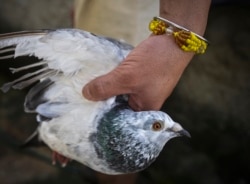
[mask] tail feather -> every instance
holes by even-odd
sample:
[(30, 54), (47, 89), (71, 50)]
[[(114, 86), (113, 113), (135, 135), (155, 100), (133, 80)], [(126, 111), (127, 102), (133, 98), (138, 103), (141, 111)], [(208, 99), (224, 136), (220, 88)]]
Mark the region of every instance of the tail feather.
[(47, 68), (42, 68), (42, 69), (35, 71), (36, 72), (26, 74), (19, 78), (11, 82), (7, 83), (4, 84), (0, 89), (5, 93), (9, 91), (11, 87), (14, 89), (24, 89), (24, 88), (29, 86), (33, 84), (41, 79), (50, 77), (51, 76), (56, 75), (57, 72), (55, 70), (51, 70)]
[[(7, 48), (15, 46), (21, 42), (27, 41), (31, 41), (35, 39), (39, 39), (41, 37), (45, 35), (52, 30), (36, 30), (34, 31), (26, 31), (14, 32), (10, 33), (0, 34), (0, 48), (2, 53), (1, 54), (5, 53), (10, 51), (11, 50)], [(6, 59), (6, 57), (2, 56), (0, 59)]]
[(15, 47), (14, 46), (12, 47), (6, 47), (0, 50), (0, 54), (4, 54), (10, 52), (14, 52), (15, 51)]
[(9, 68), (13, 74), (21, 71), (29, 69), (40, 66), (45, 65), (47, 65), (47, 62), (46, 61), (42, 61), (37, 63), (32, 64), (17, 68)]
[[(36, 112), (36, 109), (39, 105), (48, 101), (44, 96), (46, 92), (54, 83), (52, 80), (48, 79), (47, 79), (38, 83), (30, 89), (27, 95), (26, 96), (24, 105), (25, 109), (25, 112)], [(38, 122), (41, 122), (42, 119), (46, 119), (44, 118), (43, 117), (39, 115), (37, 118)]]
[(0, 34), (0, 40), (5, 39), (7, 39), (17, 37), (33, 36), (42, 35), (46, 34), (51, 31), (53, 30), (47, 29), (43, 29), (45, 30), (40, 30), (26, 31), (22, 31), (7, 33)]
[(0, 60), (10, 59), (14, 57), (14, 54), (9, 55), (1, 56), (0, 55)]
[(10, 46), (6, 47), (0, 48), (0, 60), (2, 60), (12, 58), (14, 57), (15, 47), (16, 46)]
[(42, 79), (52, 77), (50, 76), (56, 75), (57, 71), (53, 70), (47, 70), (41, 73), (41, 74), (31, 78), (27, 80), (22, 81), (12, 86), (13, 89), (17, 89), (20, 90), (25, 88), (33, 84)]
[(20, 144), (20, 148), (36, 147), (42, 146), (46, 145), (41, 141), (40, 141), (37, 129), (36, 131), (32, 133), (32, 136), (31, 134), (21, 146)]

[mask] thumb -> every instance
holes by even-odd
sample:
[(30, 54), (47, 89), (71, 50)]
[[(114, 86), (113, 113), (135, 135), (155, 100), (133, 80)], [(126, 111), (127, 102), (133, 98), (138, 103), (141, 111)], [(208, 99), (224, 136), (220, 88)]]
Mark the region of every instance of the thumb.
[(122, 73), (117, 71), (118, 70), (114, 70), (109, 73), (105, 75), (98, 77), (91, 81), (83, 87), (82, 93), (85, 98), (89, 100), (95, 101), (104, 100), (113, 96), (119, 95), (122, 94), (126, 94), (130, 93), (129, 85), (128, 84), (126, 78)]

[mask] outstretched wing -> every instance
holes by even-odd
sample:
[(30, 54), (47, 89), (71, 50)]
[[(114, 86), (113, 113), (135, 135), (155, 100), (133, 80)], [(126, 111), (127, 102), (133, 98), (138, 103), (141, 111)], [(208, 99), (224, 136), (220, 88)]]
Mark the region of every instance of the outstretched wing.
[[(73, 29), (60, 29), (56, 30), (24, 31), (23, 32), (9, 33), (0, 35), (0, 59), (15, 58), (22, 56), (34, 56), (39, 59), (37, 62), (16, 68), (9, 68), (14, 73), (22, 71), (27, 72), (23, 76), (11, 82), (4, 84), (0, 89), (6, 93), (11, 87), (15, 89), (22, 89), (36, 82), (39, 82), (31, 88), (26, 97), (24, 106), (26, 112), (38, 112), (38, 122), (48, 119), (54, 118), (66, 113), (70, 109), (79, 109), (79, 111), (86, 112), (87, 116), (96, 110), (97, 104), (88, 105), (88, 109), (84, 109), (84, 104), (80, 107), (78, 102), (83, 100), (81, 93), (82, 87), (93, 78), (107, 73), (119, 64), (126, 56), (133, 47), (129, 45), (110, 38), (101, 37), (81, 30)], [(32, 72), (28, 73), (31, 68)]]
[(131, 50), (132, 46), (129, 45), (110, 38), (101, 37), (81, 30), (73, 29), (59, 29), (57, 30), (22, 31), (22, 32), (9, 33), (0, 35), (0, 59), (14, 58), (22, 56), (35, 56), (40, 60), (38, 62), (17, 68), (9, 68), (13, 73), (41, 66), (43, 66), (31, 73), (26, 74), (19, 78), (2, 86), (2, 91), (7, 92), (12, 87), (16, 89), (21, 89), (37, 81), (46, 79), (56, 75), (67, 76), (71, 76), (76, 74), (84, 69), (86, 81), (106, 73), (110, 71), (122, 61)]

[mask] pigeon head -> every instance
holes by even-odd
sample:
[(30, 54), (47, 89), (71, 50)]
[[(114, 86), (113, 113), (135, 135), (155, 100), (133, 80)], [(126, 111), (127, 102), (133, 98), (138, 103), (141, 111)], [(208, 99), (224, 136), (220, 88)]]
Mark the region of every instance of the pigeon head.
[(136, 112), (128, 108), (127, 109), (115, 107), (104, 115), (100, 120), (97, 128), (97, 132), (91, 136), (98, 158), (105, 161), (107, 169), (105, 172), (108, 174), (117, 174), (137, 172), (146, 168), (157, 158), (166, 143), (172, 138), (184, 135), (190, 137), (190, 135), (187, 131), (183, 129), (181, 125), (173, 121), (166, 113), (159, 111), (146, 111)]
[[(190, 136), (189, 132), (184, 129), (183, 128), (179, 123), (173, 121), (166, 113), (159, 111), (143, 111), (138, 113), (138, 124), (134, 125), (138, 127), (138, 131), (142, 132), (145, 136), (145, 139), (148, 139), (149, 142), (156, 144), (159, 148), (161, 150), (168, 140), (169, 140), (175, 137), (184, 136), (190, 137)], [(142, 118), (142, 120), (139, 119)]]

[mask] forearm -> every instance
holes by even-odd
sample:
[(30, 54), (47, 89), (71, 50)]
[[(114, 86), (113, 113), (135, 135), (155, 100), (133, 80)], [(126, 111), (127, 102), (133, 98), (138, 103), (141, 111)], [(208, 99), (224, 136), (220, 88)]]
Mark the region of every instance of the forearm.
[(160, 16), (167, 19), (188, 29), (200, 35), (203, 35), (205, 31), (207, 20), (211, 0), (160, 0)]

